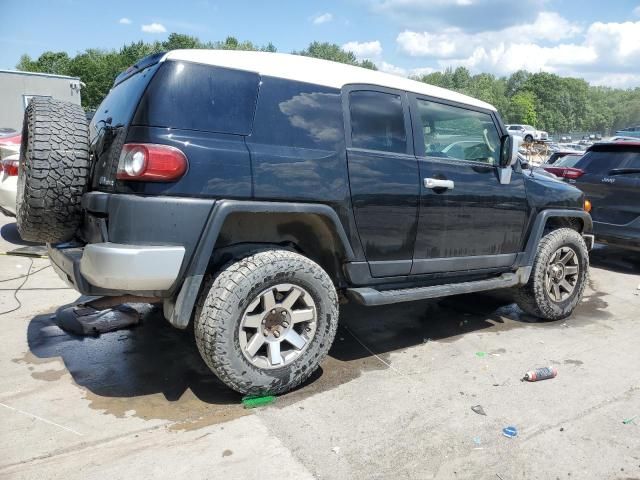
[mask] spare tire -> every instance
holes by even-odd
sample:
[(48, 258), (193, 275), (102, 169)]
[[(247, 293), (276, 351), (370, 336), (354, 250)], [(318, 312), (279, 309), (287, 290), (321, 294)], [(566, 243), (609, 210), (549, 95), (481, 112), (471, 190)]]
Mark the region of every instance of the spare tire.
[(53, 243), (65, 241), (72, 238), (80, 225), (82, 218), (81, 202), (89, 181), (89, 148), (88, 127), (85, 113), (81, 106), (58, 100), (34, 97), (30, 102), (25, 112), (22, 134), (17, 193), (17, 221), (19, 233), (24, 240), (36, 242)]

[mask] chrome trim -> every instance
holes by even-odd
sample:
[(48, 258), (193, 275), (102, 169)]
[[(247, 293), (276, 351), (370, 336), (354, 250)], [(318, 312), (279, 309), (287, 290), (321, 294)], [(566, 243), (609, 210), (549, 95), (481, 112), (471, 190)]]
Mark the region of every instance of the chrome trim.
[(437, 188), (454, 189), (454, 181), (450, 180), (446, 180), (430, 178), (424, 178), (424, 186), (427, 188), (433, 189)]

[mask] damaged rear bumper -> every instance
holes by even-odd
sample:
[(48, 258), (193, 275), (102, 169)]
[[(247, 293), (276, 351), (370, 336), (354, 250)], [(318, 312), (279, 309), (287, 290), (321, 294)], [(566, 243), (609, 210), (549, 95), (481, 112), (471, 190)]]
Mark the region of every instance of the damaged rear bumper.
[(181, 246), (142, 246), (106, 243), (95, 243), (80, 247), (68, 244), (48, 245), (49, 255), (53, 268), (66, 283), (85, 295), (113, 295), (126, 293), (161, 296), (170, 290), (177, 280), (185, 254), (185, 248)]

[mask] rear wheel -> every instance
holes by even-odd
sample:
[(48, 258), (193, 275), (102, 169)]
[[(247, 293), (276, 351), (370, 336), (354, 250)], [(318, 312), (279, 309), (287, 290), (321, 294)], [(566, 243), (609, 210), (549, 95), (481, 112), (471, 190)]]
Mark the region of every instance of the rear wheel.
[(533, 136), (531, 134), (527, 134), (524, 138), (524, 141), (528, 143), (533, 142)]
[(518, 289), (516, 293), (516, 301), (522, 310), (531, 315), (548, 320), (555, 320), (567, 317), (581, 300), (587, 282), (589, 262), (587, 247), (581, 235), (574, 230), (567, 227), (552, 231), (544, 236), (540, 242), (529, 281), (526, 285)]
[(336, 291), (327, 273), (316, 263), (297, 253), (281, 250), (272, 250), (256, 253), (229, 265), (208, 281), (201, 295), (196, 312), (194, 329), (197, 345), (204, 360), (214, 373), (229, 387), (243, 394), (278, 394), (290, 390), (308, 378), (316, 369), (329, 350), (335, 336), (338, 320), (338, 303)]

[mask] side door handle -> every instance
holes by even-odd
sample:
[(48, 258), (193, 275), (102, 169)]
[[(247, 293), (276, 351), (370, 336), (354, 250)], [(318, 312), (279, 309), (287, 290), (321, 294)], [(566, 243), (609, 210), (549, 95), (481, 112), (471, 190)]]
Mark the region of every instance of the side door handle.
[(441, 188), (446, 189), (454, 189), (454, 181), (450, 180), (446, 180), (430, 178), (424, 178), (424, 185), (426, 188), (435, 189)]

